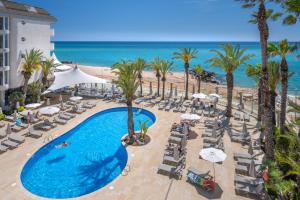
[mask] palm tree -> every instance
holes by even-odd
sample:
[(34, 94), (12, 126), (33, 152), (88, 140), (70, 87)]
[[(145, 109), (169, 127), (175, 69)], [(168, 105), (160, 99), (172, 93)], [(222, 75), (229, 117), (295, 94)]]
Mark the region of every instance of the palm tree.
[(180, 49), (178, 52), (174, 52), (173, 54), (175, 59), (178, 59), (183, 61), (184, 62), (184, 66), (186, 78), (185, 89), (185, 99), (188, 100), (188, 96), (189, 74), (189, 64), (192, 59), (196, 58), (197, 54), (198, 54), (198, 50), (189, 48), (182, 48), (184, 49)]
[(161, 67), (161, 59), (158, 57), (156, 58), (152, 61), (150, 65), (151, 65), (152, 69), (156, 72), (157, 84), (157, 96), (160, 96), (160, 81), (161, 73), (160, 75)]
[(160, 70), (162, 75), (162, 79), (161, 79), (163, 83), (162, 98), (162, 100), (164, 100), (165, 94), (165, 85), (167, 72), (168, 74), (171, 71), (173, 63), (168, 61), (162, 60), (161, 63), (161, 68)]
[(262, 68), (261, 64), (258, 64), (255, 66), (249, 64), (248, 66), (247, 64), (246, 72), (247, 76), (248, 76), (254, 79), (257, 85), (258, 91), (258, 113), (257, 118), (258, 124), (261, 124), (261, 119), (263, 107), (262, 103), (262, 93), (261, 86), (262, 88), (261, 69)]
[(300, 1), (298, 0), (284, 0), (286, 1), (282, 1), (283, 8), (285, 8), (286, 12), (289, 15), (285, 16), (285, 17), (283, 21), (284, 24), (291, 25), (296, 24), (300, 18)]
[(279, 83), (281, 79), (280, 68), (280, 64), (274, 61), (270, 61), (268, 64), (269, 82), (270, 95), (270, 99), (272, 114), (272, 120), (275, 127), (276, 123), (276, 119), (275, 117), (276, 111), (276, 97), (277, 95), (276, 90)]
[(28, 51), (25, 52), (25, 56), (24, 60), (22, 64), (22, 73), (24, 77), (24, 88), (23, 86), (24, 100), (25, 100), (27, 95), (28, 83), (33, 73), (41, 68), (41, 64), (42, 52), (39, 50), (35, 49), (31, 49), (28, 53)]
[(279, 125), (281, 133), (284, 133), (284, 126), (286, 119), (286, 110), (287, 100), (288, 82), (288, 78), (289, 74), (288, 69), (288, 64), (286, 59), (287, 55), (292, 53), (296, 51), (297, 47), (296, 45), (289, 45), (287, 39), (281, 41), (277, 44), (273, 43), (270, 43), (268, 47), (268, 52), (270, 56), (280, 56), (281, 58), (281, 65), (280, 63), (281, 71), (281, 77), (282, 75), (281, 84), (282, 89), (281, 92), (281, 106), (280, 121), (280, 125)]
[(230, 44), (225, 44), (227, 45), (222, 45), (223, 52), (221, 52), (217, 50), (211, 50), (211, 52), (215, 52), (216, 56), (208, 60), (212, 67), (219, 67), (223, 69), (226, 73), (227, 87), (227, 107), (226, 116), (231, 118), (232, 114), (232, 103), (233, 93), (234, 81), (233, 72), (241, 65), (245, 64), (253, 55), (251, 54), (244, 55), (246, 49), (241, 49), (239, 45), (235, 46), (235, 47)]
[(140, 95), (143, 96), (142, 77), (143, 79), (142, 74), (143, 72), (147, 66), (147, 64), (145, 60), (141, 58), (138, 58), (136, 59), (134, 64), (135, 64), (138, 71), (138, 75), (140, 90)]
[[(243, 2), (243, 8), (249, 8), (258, 7), (258, 12), (254, 12), (252, 15), (252, 19), (248, 22), (252, 23), (257, 24), (259, 32), (260, 38), (260, 42), (262, 62), (261, 85), (263, 105), (264, 110), (262, 118), (264, 127), (265, 143), (266, 154), (266, 158), (273, 160), (274, 158), (274, 143), (273, 139), (274, 129), (272, 118), (272, 112), (270, 102), (270, 96), (268, 84), (269, 75), (268, 73), (267, 66), (268, 62), (267, 51), (269, 35), (269, 29), (267, 21), (269, 19), (275, 20), (282, 15), (279, 13), (273, 13), (273, 10), (266, 10), (266, 0), (236, 0), (242, 2)], [(277, 3), (279, 1), (272, 1)]]
[(54, 59), (50, 58), (52, 59), (46, 59), (42, 64), (42, 70), (43, 74), (42, 81), (44, 90), (48, 85), (48, 77), (51, 73), (52, 75), (54, 70), (58, 65), (59, 67), (59, 64), (56, 64), (54, 60)]
[(203, 71), (204, 71), (202, 66), (200, 65), (196, 65), (194, 68), (195, 77), (196, 77), (198, 84), (198, 88), (197, 92), (200, 93), (201, 89), (201, 80)]
[(125, 96), (128, 109), (128, 134), (130, 139), (130, 143), (133, 143), (134, 127), (132, 104), (134, 97), (136, 91), (139, 85), (138, 80), (138, 71), (135, 64), (131, 63), (132, 62), (122, 60), (118, 63), (114, 64), (113, 67), (114, 72), (117, 76), (117, 79), (116, 83), (122, 90)]

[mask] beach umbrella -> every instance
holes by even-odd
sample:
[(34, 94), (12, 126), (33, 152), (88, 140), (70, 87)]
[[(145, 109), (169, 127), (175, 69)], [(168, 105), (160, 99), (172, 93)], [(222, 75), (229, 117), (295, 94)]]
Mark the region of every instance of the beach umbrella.
[(59, 108), (52, 106), (48, 106), (50, 107), (44, 107), (39, 110), (40, 113), (44, 115), (51, 115), (51, 116), (59, 112), (60, 110)]
[(239, 97), (240, 104), (239, 102), (240, 108), (241, 110), (244, 109), (243, 101), (243, 97), (242, 93), (239, 93), (239, 95), (240, 99)]
[(191, 121), (196, 120), (200, 120), (201, 119), (200, 116), (199, 116), (195, 114), (183, 114), (182, 116), (181, 114), (181, 119), (184, 120), (190, 120)]
[(16, 108), (18, 109), (20, 106), (20, 102), (18, 100), (16, 103)]
[(256, 178), (257, 176), (257, 172), (256, 172), (254, 159), (252, 157), (251, 162), (249, 168), (249, 175), (252, 177)]
[(173, 83), (170, 83), (170, 99), (173, 95)]
[(193, 83), (192, 91), (194, 95), (195, 92), (195, 85)]
[(46, 105), (49, 106), (50, 106), (50, 98), (47, 98), (47, 100)]
[(152, 82), (150, 82), (150, 84), (149, 88), (150, 92), (149, 92), (151, 96), (153, 92), (152, 87)]
[(202, 93), (196, 93), (192, 95), (193, 98), (200, 99), (206, 99), (207, 97), (207, 95)]
[(249, 143), (248, 149), (248, 153), (251, 155), (253, 155), (254, 151), (253, 153), (253, 148), (251, 140)]
[(24, 107), (27, 109), (35, 109), (41, 106), (43, 104), (39, 103), (31, 103), (33, 104), (28, 104)]
[(215, 88), (215, 93), (218, 94), (219, 94), (219, 89), (217, 85)]
[(173, 153), (174, 160), (178, 161), (180, 157), (179, 152), (178, 146), (176, 145), (173, 150), (174, 150), (174, 155)]
[(214, 181), (215, 179), (215, 170), (214, 163), (222, 162), (226, 159), (227, 155), (221, 150), (213, 148), (204, 148), (206, 149), (202, 149), (199, 154), (200, 154), (201, 158), (212, 163), (213, 163), (214, 175)]
[(59, 98), (59, 102), (62, 102), (63, 101), (62, 96), (60, 93)]
[(12, 130), (11, 131), (11, 126), (8, 122), (6, 132), (7, 135), (11, 134)]

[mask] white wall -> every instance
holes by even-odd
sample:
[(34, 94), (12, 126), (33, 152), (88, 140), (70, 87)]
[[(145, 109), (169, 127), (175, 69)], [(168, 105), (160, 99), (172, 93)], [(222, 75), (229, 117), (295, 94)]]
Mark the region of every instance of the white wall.
[[(53, 30), (51, 29), (50, 22), (44, 21), (39, 21), (30, 19), (11, 17), (10, 20), (10, 64), (11, 68), (10, 73), (10, 88), (16, 88), (22, 86), (24, 81), (23, 75), (21, 73), (22, 68), (21, 67), (21, 53), (28, 51), (33, 48), (38, 49), (43, 52), (43, 56), (49, 58), (53, 47), (51, 43), (51, 38), (53, 34)], [(30, 82), (36, 81), (40, 76), (40, 72), (34, 74), (31, 79)], [(22, 37), (24, 37), (26, 41), (22, 41)], [(22, 21), (26, 21), (23, 26)]]

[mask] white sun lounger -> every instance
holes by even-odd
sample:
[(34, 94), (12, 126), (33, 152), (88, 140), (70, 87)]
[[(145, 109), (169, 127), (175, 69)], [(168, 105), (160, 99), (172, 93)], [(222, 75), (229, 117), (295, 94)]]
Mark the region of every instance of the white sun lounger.
[(63, 125), (67, 124), (67, 121), (63, 119), (55, 117), (54, 120), (55, 123)]
[(39, 138), (40, 137), (43, 135), (42, 132), (35, 131), (33, 128), (29, 128), (27, 133), (25, 135), (29, 137)]
[(9, 140), (5, 140), (1, 142), (1, 144), (9, 148), (9, 149), (13, 149), (17, 148), (19, 144), (15, 142)]
[(6, 130), (0, 130), (0, 139), (6, 137), (7, 135)]
[(0, 145), (0, 153), (6, 152), (8, 149), (8, 147), (1, 144)]
[(180, 165), (176, 167), (164, 164), (160, 164), (158, 168), (158, 172), (157, 173), (165, 175), (172, 177), (174, 177), (178, 179), (181, 179), (182, 177), (182, 168), (184, 168)]
[(262, 178), (254, 178), (246, 176), (244, 176), (236, 174), (235, 177), (234, 181), (236, 182), (234, 183), (241, 183), (249, 185), (256, 186), (263, 183), (264, 182)]
[(20, 144), (25, 142), (25, 137), (17, 134), (15, 133), (11, 133), (13, 134), (9, 134), (8, 137), (9, 140)]

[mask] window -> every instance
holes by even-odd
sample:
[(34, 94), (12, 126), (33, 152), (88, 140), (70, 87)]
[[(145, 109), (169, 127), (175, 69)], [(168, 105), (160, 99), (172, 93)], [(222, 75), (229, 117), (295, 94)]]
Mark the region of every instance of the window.
[(4, 62), (3, 53), (0, 53), (0, 67), (3, 67)]
[(0, 34), (0, 49), (4, 48), (3, 43), (3, 34)]
[(5, 77), (4, 75), (5, 79), (4, 78), (5, 81), (6, 86), (8, 84), (9, 76), (9, 71), (5, 71), (4, 74), (5, 72)]
[(8, 52), (5, 52), (4, 54), (5, 60), (4, 58), (5, 62), (5, 66), (9, 66), (9, 56)]
[(7, 17), (3, 18), (5, 19), (4, 22), (5, 20), (4, 26), (5, 30), (9, 30), (9, 18)]
[(4, 41), (4, 48), (9, 48), (9, 39), (8, 34), (5, 34)]
[(0, 71), (0, 85), (3, 86), (3, 71)]
[(4, 18), (2, 17), (0, 17), (0, 30), (3, 30), (4, 27), (3, 26), (4, 23), (3, 22)]

